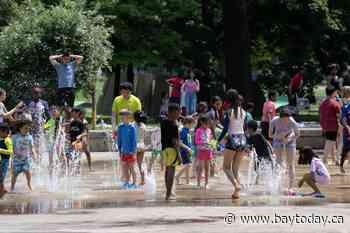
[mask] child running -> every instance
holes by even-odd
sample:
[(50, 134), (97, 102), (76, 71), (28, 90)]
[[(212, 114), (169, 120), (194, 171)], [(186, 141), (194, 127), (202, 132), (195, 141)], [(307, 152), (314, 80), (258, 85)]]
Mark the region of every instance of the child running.
[(205, 185), (204, 188), (207, 189), (209, 188), (208, 184), (209, 168), (209, 164), (210, 162), (213, 158), (213, 151), (211, 147), (210, 148), (210, 143), (213, 138), (213, 135), (211, 130), (209, 127), (209, 118), (205, 116), (201, 116), (198, 121), (198, 126), (195, 133), (195, 143), (197, 147), (197, 158), (199, 162), (197, 178), (197, 186), (200, 187), (203, 170), (204, 170), (205, 181)]
[(137, 135), (137, 163), (139, 171), (141, 178), (141, 183), (139, 184), (144, 185), (145, 183), (145, 175), (143, 167), (144, 154), (146, 149), (145, 144), (146, 124), (145, 126), (146, 120), (146, 116), (143, 111), (138, 111), (134, 113), (134, 116), (135, 124)]
[[(186, 179), (186, 184), (190, 184), (190, 171), (191, 161), (192, 151), (187, 150), (181, 147), (180, 152), (182, 160), (182, 164), (183, 166), (176, 176), (176, 180), (177, 184), (180, 184), (180, 179), (183, 173), (185, 173)], [(183, 127), (180, 132), (180, 138), (181, 142), (189, 148), (193, 149), (192, 139), (191, 134), (191, 129), (193, 129), (195, 122), (193, 118), (189, 116), (187, 116), (183, 121)]]
[(326, 185), (330, 183), (331, 179), (330, 175), (326, 167), (322, 161), (315, 153), (311, 148), (304, 148), (304, 149), (300, 151), (300, 155), (306, 163), (310, 165), (310, 172), (305, 174), (304, 174), (303, 178), (299, 181), (298, 186), (299, 188), (303, 186), (304, 183), (306, 183), (315, 191), (309, 194), (304, 194), (304, 196), (311, 196), (319, 198), (324, 198), (325, 196), (320, 190), (317, 185), (318, 184), (322, 185)]
[[(118, 132), (117, 143), (120, 154), (122, 169), (122, 176), (123, 188), (137, 188), (136, 181), (135, 163), (137, 159), (136, 155), (137, 149), (137, 133), (134, 124), (130, 123), (131, 113), (128, 109), (122, 109), (119, 113), (120, 118), (122, 123), (118, 127)], [(132, 183), (129, 183), (130, 175), (132, 178)]]
[(13, 154), (13, 149), (12, 140), (9, 136), (10, 131), (8, 126), (6, 124), (2, 123), (1, 125), (0, 123), (0, 197), (1, 199), (3, 195), (7, 193), (7, 191), (4, 186), (4, 181), (7, 175), (10, 158)]
[(180, 116), (180, 108), (179, 104), (170, 103), (168, 107), (168, 117), (161, 121), (161, 134), (162, 154), (164, 162), (166, 167), (165, 172), (166, 200), (175, 199), (175, 195), (172, 193), (172, 189), (174, 181), (175, 173), (175, 169), (181, 162), (181, 158), (178, 152), (179, 144), (179, 140), (178, 119)]
[(18, 175), (24, 173), (26, 177), (27, 181), (27, 185), (30, 191), (32, 191), (31, 182), (31, 163), (32, 159), (36, 160), (37, 156), (36, 157), (36, 152), (34, 148), (34, 143), (32, 135), (30, 135), (31, 126), (31, 122), (27, 121), (22, 121), (18, 123), (18, 130), (19, 132), (12, 136), (13, 146), (13, 150), (14, 152), (12, 164), (12, 172), (11, 189), (12, 193), (14, 190)]

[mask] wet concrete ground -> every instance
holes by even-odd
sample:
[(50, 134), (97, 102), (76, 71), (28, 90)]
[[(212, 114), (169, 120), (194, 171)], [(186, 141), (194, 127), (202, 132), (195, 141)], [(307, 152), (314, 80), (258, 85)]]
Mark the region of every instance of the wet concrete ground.
[[(88, 172), (84, 163), (81, 177), (69, 178), (61, 189), (54, 192), (48, 192), (47, 187), (38, 185), (38, 178), (34, 178), (34, 192), (28, 193), (24, 184), (24, 177), (20, 177), (18, 185), (14, 193), (10, 193), (0, 200), (0, 232), (164, 232), (290, 232), (312, 232), (316, 230), (320, 232), (350, 232), (350, 177), (339, 173), (338, 168), (330, 165), (330, 172), (332, 176), (332, 184), (320, 188), (328, 197), (324, 199), (320, 199), (308, 197), (288, 197), (281, 195), (270, 195), (258, 189), (243, 194), (240, 200), (231, 201), (231, 187), (221, 170), (218, 176), (210, 179), (210, 189), (206, 191), (198, 189), (193, 185), (177, 185), (176, 190), (177, 200), (169, 202), (164, 201), (164, 192), (163, 177), (157, 165), (155, 171), (157, 178), (157, 194), (153, 196), (145, 196), (142, 189), (134, 190), (122, 190), (115, 185), (115, 179), (111, 161), (111, 153), (93, 153), (94, 163), (94, 172)], [(344, 219), (344, 223), (322, 225), (318, 224), (297, 224), (292, 226), (287, 224), (239, 224), (227, 225), (224, 221), (225, 214), (233, 211), (237, 216), (261, 214), (273, 216), (276, 212), (291, 216), (296, 214), (341, 215)], [(298, 178), (308, 170), (305, 166), (297, 166), (297, 172)], [(305, 187), (300, 191), (311, 192), (309, 188)], [(243, 175), (246, 171), (246, 166), (242, 170)]]

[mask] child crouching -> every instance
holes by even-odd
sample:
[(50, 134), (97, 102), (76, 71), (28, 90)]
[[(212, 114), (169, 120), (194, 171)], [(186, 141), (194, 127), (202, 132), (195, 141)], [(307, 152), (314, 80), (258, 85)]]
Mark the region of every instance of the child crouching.
[(310, 172), (305, 174), (304, 174), (303, 178), (299, 181), (298, 185), (299, 189), (305, 183), (306, 183), (312, 188), (314, 192), (304, 195), (307, 196), (311, 196), (315, 197), (324, 198), (325, 196), (319, 189), (317, 184), (324, 185), (326, 185), (330, 183), (331, 179), (328, 171), (326, 167), (322, 161), (315, 153), (311, 148), (304, 148), (304, 149), (300, 151), (300, 155), (304, 161), (308, 164), (310, 164)]

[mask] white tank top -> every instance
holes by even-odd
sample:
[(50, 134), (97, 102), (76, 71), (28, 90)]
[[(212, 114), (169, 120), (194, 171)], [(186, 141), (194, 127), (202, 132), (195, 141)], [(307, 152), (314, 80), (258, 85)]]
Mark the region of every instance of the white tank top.
[(235, 134), (244, 134), (244, 125), (246, 116), (246, 112), (240, 107), (239, 106), (238, 111), (237, 118), (235, 117), (234, 110), (231, 111), (229, 118), (230, 118), (229, 133), (230, 135)]

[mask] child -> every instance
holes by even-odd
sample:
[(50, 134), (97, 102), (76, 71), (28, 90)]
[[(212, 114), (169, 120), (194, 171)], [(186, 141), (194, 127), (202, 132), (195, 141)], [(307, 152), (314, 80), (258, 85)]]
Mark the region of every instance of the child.
[[(118, 127), (118, 135), (117, 139), (118, 149), (120, 153), (121, 162), (122, 168), (122, 179), (124, 188), (137, 188), (136, 184), (136, 180), (135, 163), (137, 159), (136, 155), (137, 147), (137, 134), (136, 129), (134, 125), (130, 123), (130, 119), (131, 113), (128, 109), (122, 109), (119, 113), (122, 123)], [(130, 176), (132, 176), (132, 180), (133, 182), (129, 185)]]
[(270, 123), (274, 118), (276, 115), (276, 107), (275, 102), (277, 98), (277, 93), (273, 91), (268, 93), (268, 100), (264, 103), (263, 108), (261, 123), (261, 125), (262, 135), (267, 139), (271, 141), (270, 139), (269, 130)]
[(8, 168), (10, 159), (10, 156), (13, 155), (13, 147), (11, 138), (9, 136), (10, 131), (8, 126), (6, 124), (2, 123), (1, 125), (0, 123), (0, 199), (7, 191), (4, 186), (4, 181), (7, 175)]
[(217, 127), (222, 128), (223, 118), (223, 111), (222, 107), (223, 103), (221, 98), (219, 96), (215, 96), (211, 98), (211, 109), (208, 113), (208, 117), (209, 117), (213, 125), (212, 127), (215, 129)]
[(166, 92), (162, 92), (161, 97), (161, 102), (160, 113), (160, 117), (161, 119), (166, 117), (167, 115), (169, 100), (168, 94)]
[(13, 152), (14, 152), (12, 164), (12, 174), (11, 187), (11, 191), (14, 191), (15, 186), (18, 175), (23, 172), (25, 174), (27, 181), (27, 185), (30, 191), (32, 191), (31, 182), (31, 163), (32, 159), (36, 160), (36, 152), (34, 148), (34, 144), (32, 135), (30, 135), (31, 126), (31, 122), (27, 121), (18, 122), (18, 128), (19, 132), (13, 135), (12, 139), (13, 143)]
[(137, 163), (141, 178), (141, 185), (144, 185), (145, 181), (145, 176), (144, 171), (142, 166), (144, 157), (145, 149), (146, 151), (145, 144), (145, 140), (146, 128), (145, 124), (146, 122), (146, 118), (145, 114), (141, 111), (138, 111), (134, 113), (134, 116), (135, 124), (137, 135)]
[[(295, 178), (295, 166), (296, 148), (296, 144), (297, 138), (301, 135), (299, 130), (298, 125), (292, 116), (292, 114), (289, 109), (285, 108), (280, 111), (279, 117), (275, 117), (271, 122), (269, 130), (269, 134), (273, 141), (273, 147), (276, 158), (277, 163), (282, 167), (285, 163), (285, 159), (287, 164), (287, 169), (289, 180), (288, 189), (292, 189)], [(286, 159), (283, 158), (286, 156)]]
[(255, 104), (251, 102), (248, 102), (246, 106), (246, 122), (248, 123), (250, 121), (254, 120), (253, 117), (253, 113), (255, 108)]
[(45, 101), (41, 99), (42, 91), (43, 90), (39, 87), (34, 87), (32, 90), (32, 98), (33, 100), (29, 103), (28, 108), (31, 114), (33, 125), (30, 133), (33, 137), (35, 148), (38, 155), (39, 153), (39, 149), (42, 138), (43, 140), (44, 134), (44, 126), (49, 117), (49, 110), (48, 103)]
[[(182, 162), (183, 168), (177, 173), (176, 178), (177, 184), (180, 184), (180, 179), (181, 175), (185, 172), (186, 178), (186, 184), (190, 184), (190, 176), (189, 171), (190, 173), (191, 157), (192, 152), (185, 149), (183, 147), (180, 151)], [(180, 132), (180, 138), (181, 142), (189, 148), (193, 149), (191, 134), (190, 132), (192, 128), (193, 130), (194, 124), (195, 122), (193, 118), (189, 116), (186, 116), (183, 122), (183, 127)]]
[(326, 185), (330, 183), (331, 179), (328, 171), (321, 159), (317, 156), (311, 148), (304, 148), (304, 149), (300, 151), (300, 156), (308, 163), (306, 164), (310, 164), (310, 172), (305, 174), (301, 180), (299, 181), (298, 185), (299, 189), (304, 183), (304, 182), (308, 184), (313, 190), (315, 192), (308, 194), (304, 195), (307, 196), (311, 196), (320, 198), (324, 198), (325, 196), (319, 189), (317, 185), (317, 184)]
[(164, 162), (166, 166), (165, 172), (166, 200), (174, 199), (176, 197), (172, 193), (172, 189), (174, 181), (175, 173), (175, 168), (181, 163), (181, 159), (178, 154), (179, 142), (179, 136), (178, 125), (177, 121), (180, 116), (180, 108), (179, 104), (171, 103), (168, 107), (168, 117), (162, 120), (160, 125), (161, 129), (161, 134), (162, 154)]
[(57, 108), (56, 106), (51, 106), (50, 109), (50, 118), (46, 123), (44, 126), (45, 132), (47, 139), (48, 146), (49, 150), (49, 174), (52, 175), (53, 169), (54, 153), (55, 149), (54, 147), (56, 143), (56, 137), (58, 129), (59, 123), (60, 113)]
[(209, 165), (210, 162), (213, 158), (213, 151), (211, 147), (210, 149), (210, 143), (213, 138), (213, 135), (211, 130), (209, 127), (209, 118), (205, 116), (201, 116), (198, 121), (198, 126), (195, 133), (195, 142), (197, 146), (197, 158), (199, 162), (197, 178), (197, 186), (200, 187), (201, 180), (203, 171), (204, 169), (205, 177), (205, 189), (209, 188), (208, 187)]
[(80, 120), (84, 125), (84, 126), (86, 133), (81, 139), (82, 139), (82, 150), (86, 155), (86, 156), (88, 163), (89, 171), (92, 171), (91, 152), (90, 154), (89, 145), (88, 128), (88, 122), (85, 118), (85, 111), (81, 110), (80, 113)]
[(154, 162), (157, 159), (158, 155), (160, 158), (160, 163), (161, 171), (165, 170), (164, 169), (164, 164), (161, 156), (159, 156), (160, 155), (161, 155), (162, 148), (161, 143), (161, 132), (159, 128), (157, 128), (151, 132), (151, 140), (152, 154), (151, 158), (149, 162), (148, 170), (148, 174), (150, 174), (152, 173), (152, 169)]
[[(272, 167), (272, 160), (273, 152), (272, 147), (265, 137), (261, 134), (257, 132), (258, 128), (258, 124), (256, 121), (252, 120), (247, 123), (247, 133), (248, 135), (247, 140), (247, 144), (251, 146), (252, 148), (250, 149), (254, 150), (257, 156), (255, 171), (258, 171), (260, 164), (264, 162), (264, 161), (268, 161), (271, 165)], [(260, 174), (258, 174), (256, 182), (258, 183), (259, 175)]]
[(76, 108), (72, 108), (71, 115), (72, 119), (69, 125), (69, 133), (70, 145), (66, 154), (67, 163), (69, 170), (73, 175), (77, 175), (80, 171), (80, 152), (82, 149), (82, 138), (86, 136), (87, 135), (86, 131), (85, 126), (81, 120), (80, 113), (81, 113), (80, 109)]

